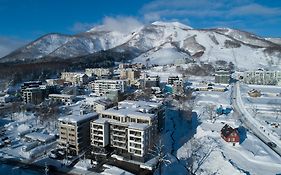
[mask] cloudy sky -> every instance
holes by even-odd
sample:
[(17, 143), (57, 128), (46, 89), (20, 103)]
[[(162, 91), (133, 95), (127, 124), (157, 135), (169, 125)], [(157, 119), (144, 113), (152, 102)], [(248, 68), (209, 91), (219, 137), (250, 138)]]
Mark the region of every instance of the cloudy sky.
[(195, 28), (229, 27), (244, 30), (255, 33), (261, 36), (281, 37), (281, 0), (101, 0), (6, 0), (0, 0), (0, 19), (1, 23), (0, 32), (0, 57), (21, 46), (47, 33), (57, 32), (59, 33), (72, 34), (85, 31), (97, 25), (102, 24), (108, 28), (114, 28), (118, 30), (125, 30), (158, 20), (173, 21), (178, 21)]

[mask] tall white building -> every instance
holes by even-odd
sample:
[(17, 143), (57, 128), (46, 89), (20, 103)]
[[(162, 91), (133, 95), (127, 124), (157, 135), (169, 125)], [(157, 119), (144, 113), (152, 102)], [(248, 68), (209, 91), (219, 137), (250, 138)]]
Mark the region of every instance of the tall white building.
[(114, 91), (119, 90), (120, 92), (124, 92), (127, 84), (125, 80), (97, 80), (93, 83), (92, 84), (92, 88), (97, 95), (101, 96), (106, 94), (111, 91)]
[(97, 150), (104, 149), (107, 147), (111, 147), (115, 149), (117, 154), (121, 155), (129, 159), (132, 159), (140, 161), (145, 161), (148, 156), (148, 151), (152, 146), (156, 138), (159, 131), (163, 126), (160, 126), (161, 122), (158, 120), (163, 120), (164, 115), (164, 111), (162, 103), (151, 102), (141, 101), (123, 101), (118, 103), (118, 106), (105, 110), (100, 113), (100, 118), (91, 122), (91, 132), (92, 146)]
[(268, 85), (276, 85), (280, 86), (281, 84), (281, 71), (270, 71), (262, 70), (259, 70), (255, 71), (248, 71), (244, 72), (243, 78), (243, 82), (247, 83), (248, 84)]

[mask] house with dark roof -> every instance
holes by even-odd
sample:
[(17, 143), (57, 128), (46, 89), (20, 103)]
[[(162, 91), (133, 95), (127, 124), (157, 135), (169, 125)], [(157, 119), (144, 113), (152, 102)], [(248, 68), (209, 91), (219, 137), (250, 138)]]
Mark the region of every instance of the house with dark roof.
[(225, 124), (225, 125), (221, 130), (221, 137), (227, 142), (233, 143), (234, 146), (236, 144), (234, 143), (239, 143), (240, 139), (240, 138), (237, 128), (233, 128), (227, 124)]

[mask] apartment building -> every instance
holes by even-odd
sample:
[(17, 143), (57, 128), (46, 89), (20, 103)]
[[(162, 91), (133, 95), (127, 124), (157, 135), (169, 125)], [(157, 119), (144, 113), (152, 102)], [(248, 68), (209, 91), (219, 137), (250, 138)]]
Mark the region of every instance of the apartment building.
[(125, 92), (126, 87), (127, 83), (125, 80), (97, 80), (93, 83), (92, 84), (92, 88), (96, 95), (101, 96), (102, 96), (110, 92), (111, 91), (115, 91), (117, 90), (121, 92)]
[(62, 72), (61, 75), (61, 79), (65, 80), (64, 81), (72, 83), (74, 85), (82, 85), (88, 82), (88, 76), (86, 74), (77, 72)]
[(215, 83), (224, 84), (229, 84), (230, 82), (230, 72), (225, 70), (217, 70), (215, 73)]
[(74, 101), (75, 97), (74, 95), (60, 94), (49, 94), (49, 99), (51, 99), (53, 101), (61, 103), (65, 105), (67, 105), (65, 104), (69, 105)]
[(91, 142), (90, 135), (90, 122), (98, 117), (98, 113), (88, 113), (90, 114), (82, 115), (71, 115), (63, 117), (58, 118), (59, 124), (59, 140), (58, 142), (60, 147), (66, 150), (71, 155), (77, 155), (83, 151), (88, 148)]
[(176, 80), (177, 82), (180, 81), (180, 78), (177, 76), (169, 76), (168, 79), (167, 84), (172, 85), (173, 85)]
[(100, 118), (91, 122), (91, 137), (92, 141), (91, 143), (94, 149), (100, 150), (102, 146), (102, 148), (110, 147), (115, 149), (116, 154), (123, 156), (126, 158), (135, 160), (140, 161), (146, 161), (148, 157), (148, 150), (153, 146), (154, 141), (157, 137), (158, 132), (163, 128), (164, 112), (162, 103), (151, 102), (141, 101), (130, 101), (126, 100), (118, 103), (118, 106), (102, 111), (100, 114)]
[(26, 88), (22, 90), (22, 96), (24, 103), (38, 104), (42, 102), (44, 100), (43, 96), (42, 91), (39, 87), (33, 87), (31, 88)]
[(112, 69), (106, 68), (88, 68), (86, 69), (85, 70), (85, 74), (89, 77), (98, 77), (99, 79), (104, 78), (109, 78), (113, 73)]
[(148, 88), (155, 87), (160, 87), (160, 77), (158, 75), (154, 76), (149, 76), (145, 75), (144, 82), (144, 87)]
[(243, 77), (243, 82), (247, 83), (248, 84), (268, 85), (276, 85), (280, 86), (281, 84), (281, 71), (271, 71), (261, 70), (258, 70), (254, 71), (248, 71), (244, 72)]
[(137, 81), (134, 81), (140, 78), (140, 71), (135, 69), (121, 69), (120, 72), (120, 79), (127, 79), (131, 85), (131, 83), (135, 83)]
[(21, 92), (22, 98), (25, 103), (38, 104), (42, 102), (48, 95), (50, 91), (50, 87), (45, 85), (43, 85), (41, 81), (30, 81), (28, 82), (24, 82), (22, 86), (21, 87)]

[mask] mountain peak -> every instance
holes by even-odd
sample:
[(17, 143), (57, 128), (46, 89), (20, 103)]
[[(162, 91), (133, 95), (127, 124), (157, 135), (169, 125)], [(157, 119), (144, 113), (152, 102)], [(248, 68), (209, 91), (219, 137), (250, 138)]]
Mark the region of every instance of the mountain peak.
[(194, 29), (191, 27), (186, 25), (179, 22), (166, 22), (160, 21), (156, 21), (152, 23), (152, 25), (163, 26), (176, 27), (184, 29)]

